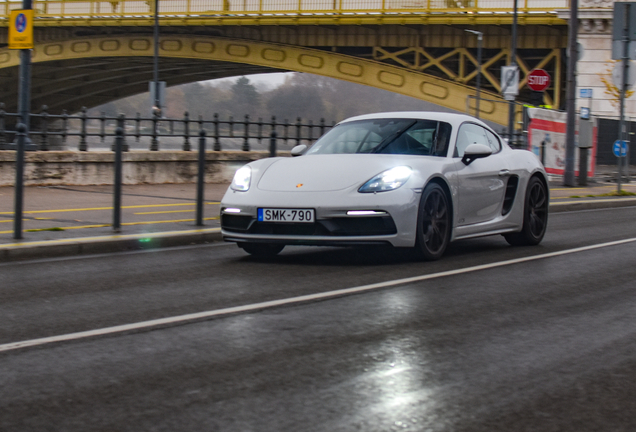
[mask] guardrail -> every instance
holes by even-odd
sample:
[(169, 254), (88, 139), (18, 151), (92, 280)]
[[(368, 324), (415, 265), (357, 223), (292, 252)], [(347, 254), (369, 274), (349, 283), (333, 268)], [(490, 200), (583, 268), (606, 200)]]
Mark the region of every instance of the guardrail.
[[(344, 15), (359, 14), (364, 15), (406, 13), (428, 14), (451, 13), (449, 14), (466, 13), (482, 14), (487, 13), (513, 13), (514, 4), (512, 0), (159, 0), (158, 16), (164, 17), (202, 18), (211, 17), (313, 15)], [(146, 18), (150, 19), (154, 14), (154, 0), (34, 0), (33, 5), (37, 20), (68, 18), (88, 18), (92, 19), (105, 18), (133, 19)], [(522, 14), (533, 13), (553, 13), (558, 9), (566, 9), (570, 7), (570, 0), (518, 0), (518, 12)], [(20, 8), (22, 3), (11, 0), (0, 1), (0, 17), (8, 18), (10, 10)]]
[[(193, 141), (203, 131), (212, 141), (212, 150), (237, 149), (248, 151), (255, 149), (267, 150), (272, 144), (271, 138), (275, 137), (274, 146), (278, 142), (288, 145), (309, 144), (316, 140), (336, 123), (327, 124), (323, 118), (316, 125), (311, 120), (304, 122), (298, 117), (295, 122), (277, 120), (275, 116), (265, 122), (261, 117), (255, 121), (250, 119), (249, 114), (238, 120), (231, 117), (222, 120), (216, 112), (210, 120), (200, 116), (196, 119), (192, 119), (187, 111), (182, 118), (141, 117), (139, 113), (134, 117), (97, 115), (88, 115), (85, 107), (78, 114), (70, 115), (65, 112), (58, 115), (49, 114), (45, 105), (39, 114), (30, 114), (31, 124), (29, 135), (31, 139), (29, 150), (48, 151), (52, 146), (65, 148), (69, 146), (69, 138), (73, 137), (77, 138), (77, 150), (82, 151), (97, 149), (108, 150), (107, 137), (115, 137), (116, 128), (120, 127), (123, 132), (122, 151), (128, 151), (131, 146), (130, 140), (134, 140), (138, 147), (143, 138), (150, 141), (147, 149), (157, 152), (161, 146), (160, 140), (165, 139), (170, 140), (173, 146), (175, 140), (181, 141), (178, 148), (184, 151), (192, 151)], [(4, 112), (4, 104), (0, 104), (0, 149), (14, 149), (13, 142), (16, 134), (15, 125), (18, 121), (20, 114)]]

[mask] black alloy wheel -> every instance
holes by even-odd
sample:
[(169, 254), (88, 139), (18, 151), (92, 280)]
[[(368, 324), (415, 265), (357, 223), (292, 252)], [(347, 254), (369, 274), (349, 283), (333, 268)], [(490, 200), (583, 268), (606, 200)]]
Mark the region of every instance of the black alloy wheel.
[(532, 245), (536, 245), (541, 242), (545, 234), (547, 228), (549, 199), (547, 187), (537, 176), (530, 178), (526, 191), (526, 195), (524, 203), (524, 216), (522, 230), (517, 233), (503, 235), (508, 243), (515, 246)]
[(424, 190), (421, 198), (418, 213), (418, 220), (416, 248), (425, 260), (436, 260), (442, 257), (450, 241), (451, 233), (451, 209), (447, 195), (441, 186), (435, 183), (430, 183)]
[(285, 245), (280, 244), (258, 243), (239, 243), (238, 245), (246, 252), (253, 256), (262, 257), (272, 257), (278, 254), (284, 249)]

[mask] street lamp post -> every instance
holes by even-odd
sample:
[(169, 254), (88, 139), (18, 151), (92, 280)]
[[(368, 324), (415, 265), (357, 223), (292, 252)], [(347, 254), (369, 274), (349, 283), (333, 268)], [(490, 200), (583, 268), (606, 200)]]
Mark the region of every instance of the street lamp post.
[(161, 115), (160, 96), (160, 89), (158, 64), (159, 54), (159, 21), (158, 16), (159, 0), (154, 0), (154, 46), (153, 69), (153, 75), (154, 97), (152, 112), (153, 116), (153, 135), (150, 150), (153, 151), (158, 151), (158, 142), (157, 138), (158, 126), (158, 119)]
[[(513, 22), (512, 31), (511, 53), (510, 58), (510, 66), (517, 67), (516, 58), (517, 32), (517, 24), (518, 12), (517, 1), (519, 0), (514, 0)], [(509, 143), (512, 143), (514, 134), (515, 109), (514, 96), (509, 102), (509, 120), (508, 124), (509, 130)]]
[(478, 39), (477, 60), (478, 66), (477, 70), (476, 85), (476, 100), (475, 117), (479, 119), (480, 113), (480, 95), (482, 59), (483, 32), (478, 31), (469, 29), (464, 30), (471, 33), (476, 34)]

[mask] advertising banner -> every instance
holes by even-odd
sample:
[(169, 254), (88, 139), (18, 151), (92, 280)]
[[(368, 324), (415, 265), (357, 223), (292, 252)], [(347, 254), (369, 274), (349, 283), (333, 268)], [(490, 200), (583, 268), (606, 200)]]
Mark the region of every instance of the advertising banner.
[[(530, 108), (528, 113), (531, 120), (528, 129), (528, 150), (532, 151), (541, 161), (541, 148), (545, 149), (543, 161), (547, 173), (558, 175), (563, 175), (565, 169), (566, 117), (566, 113), (550, 110), (538, 108)], [(595, 124), (593, 128), (591, 147), (587, 148), (588, 154), (588, 177), (594, 177), (597, 147), (597, 133), (598, 129)], [(575, 155), (575, 175), (578, 176), (579, 166), (579, 148), (578, 119), (577, 117), (576, 133), (575, 140), (576, 144)], [(586, 143), (582, 143), (582, 147), (587, 147), (591, 144)]]

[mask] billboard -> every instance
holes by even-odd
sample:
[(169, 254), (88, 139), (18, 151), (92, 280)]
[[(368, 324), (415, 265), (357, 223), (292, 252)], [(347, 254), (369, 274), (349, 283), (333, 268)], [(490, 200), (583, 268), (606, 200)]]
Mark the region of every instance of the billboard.
[[(538, 108), (532, 108), (527, 110), (531, 120), (528, 129), (528, 150), (532, 151), (541, 160), (541, 147), (545, 148), (544, 161), (544, 165), (546, 170), (549, 174), (564, 175), (566, 151), (565, 147), (566, 143), (566, 113), (550, 110)], [(598, 126), (594, 125), (592, 135), (592, 140), (591, 147), (587, 149), (588, 153), (588, 177), (594, 176), (596, 159)], [(578, 119), (577, 117), (576, 133), (575, 140), (577, 147), (575, 150), (575, 175), (578, 176), (579, 167), (578, 128)]]

